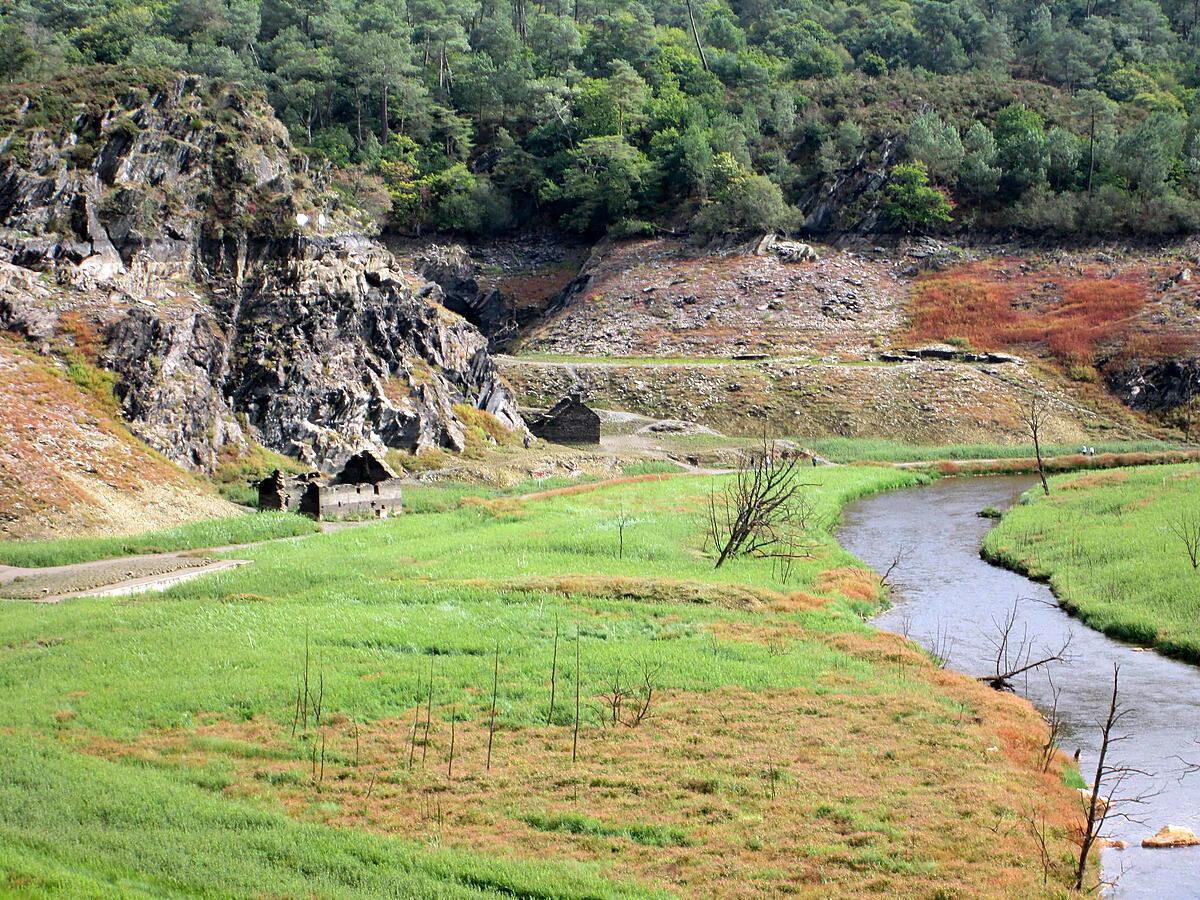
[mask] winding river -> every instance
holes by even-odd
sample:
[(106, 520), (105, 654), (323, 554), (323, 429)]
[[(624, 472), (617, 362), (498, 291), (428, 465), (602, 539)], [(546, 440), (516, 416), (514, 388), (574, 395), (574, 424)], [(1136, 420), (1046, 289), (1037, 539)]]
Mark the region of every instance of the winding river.
[[(1122, 795), (1151, 790), (1159, 792), (1133, 813), (1142, 823), (1110, 819), (1107, 835), (1129, 841), (1129, 849), (1103, 851), (1105, 880), (1117, 879), (1108, 895), (1125, 898), (1200, 898), (1200, 848), (1153, 850), (1142, 849), (1139, 840), (1167, 823), (1186, 826), (1200, 834), (1200, 773), (1184, 776), (1180, 757), (1200, 763), (1200, 759), (1200, 669), (1116, 642), (1073, 619), (1058, 607), (1048, 587), (987, 563), (979, 555), (980, 542), (993, 523), (976, 515), (988, 506), (1006, 510), (1034, 481), (1027, 477), (946, 478), (927, 486), (885, 493), (848, 506), (838, 535), (841, 544), (880, 572), (886, 570), (900, 550), (906, 553), (891, 577), (895, 605), (875, 620), (879, 628), (906, 634), (948, 659), (951, 667), (974, 675), (994, 671), (996, 622), (1004, 619), (1017, 601), (1017, 634), (1028, 633), (1036, 648), (1058, 649), (1070, 633), (1069, 661), (1052, 666), (1053, 683), (1060, 691), (1058, 705), (1064, 733), (1060, 744), (1068, 754), (1080, 749), (1080, 766), (1085, 778), (1095, 770), (1100, 724), (1107, 711), (1113, 662), (1121, 663), (1121, 695), (1131, 712), (1124, 722), (1129, 739), (1116, 744), (1109, 759), (1154, 773), (1127, 786)], [(1034, 673), (1014, 686), (1042, 709), (1048, 709), (1053, 699), (1046, 674)]]

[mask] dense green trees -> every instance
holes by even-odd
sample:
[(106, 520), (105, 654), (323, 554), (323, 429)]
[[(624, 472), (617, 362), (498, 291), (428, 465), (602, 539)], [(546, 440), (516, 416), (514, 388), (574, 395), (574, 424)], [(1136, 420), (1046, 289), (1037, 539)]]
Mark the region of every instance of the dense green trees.
[[(128, 62), (234, 79), (266, 92), (297, 143), (340, 170), (334, 182), (395, 229), (487, 232), (548, 220), (582, 232), (644, 230), (646, 220), (701, 233), (795, 227), (816, 197), (839, 208), (830, 225), (849, 224), (873, 205), (898, 229), (1005, 228), (1066, 232), (1173, 231), (1200, 225), (1200, 4), (1187, 0), (1066, 0), (1024, 3), (997, 0), (568, 0), (1, 0), (0, 79), (43, 79), (80, 64)], [(881, 169), (890, 172), (883, 185), (860, 174)]]

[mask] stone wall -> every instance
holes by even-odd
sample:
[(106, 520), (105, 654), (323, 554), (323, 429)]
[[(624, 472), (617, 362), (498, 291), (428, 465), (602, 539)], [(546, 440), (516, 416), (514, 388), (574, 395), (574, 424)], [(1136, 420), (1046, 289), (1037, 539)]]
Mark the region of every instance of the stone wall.
[(402, 483), (398, 479), (372, 484), (312, 484), (308, 486), (301, 501), (299, 511), (318, 519), (332, 519), (370, 516), (378, 518), (385, 518), (402, 509)]

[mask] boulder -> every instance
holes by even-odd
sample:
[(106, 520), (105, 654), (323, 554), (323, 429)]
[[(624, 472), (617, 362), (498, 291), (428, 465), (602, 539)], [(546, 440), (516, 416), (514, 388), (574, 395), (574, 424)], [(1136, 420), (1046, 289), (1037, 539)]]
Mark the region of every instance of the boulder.
[(1200, 844), (1200, 838), (1191, 830), (1183, 826), (1166, 825), (1155, 834), (1143, 839), (1142, 844), (1143, 848), (1170, 848), (1196, 846)]
[(783, 261), (788, 263), (819, 262), (820, 256), (812, 246), (806, 243), (783, 239), (773, 233), (769, 233), (759, 240), (753, 251), (755, 255), (774, 254)]

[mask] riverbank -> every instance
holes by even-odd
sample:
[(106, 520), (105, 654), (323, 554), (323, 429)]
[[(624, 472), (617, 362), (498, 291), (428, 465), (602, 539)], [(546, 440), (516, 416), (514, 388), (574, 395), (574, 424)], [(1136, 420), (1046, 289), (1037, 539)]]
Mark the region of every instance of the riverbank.
[[(1063, 781), (1063, 758), (1044, 774), (1037, 763), (1046, 727), (1029, 704), (942, 669), (904, 640), (877, 632), (862, 621), (881, 601), (880, 581), (826, 535), (785, 581), (769, 561), (739, 561), (714, 571), (699, 528), (711, 480), (669, 476), (483, 503), (238, 552), (256, 563), (127, 604), (85, 599), (36, 610), (20, 603), (0, 607), (4, 670), (21, 689), (0, 697), (0, 733), (22, 766), (0, 773), (0, 823), (7, 838), (2, 870), (9, 884), (104, 878), (113, 871), (158, 889), (170, 871), (174, 890), (293, 892), (292, 860), (302, 854), (316, 894), (367, 893), (359, 859), (404, 859), (450, 894), (468, 884), (493, 893), (530, 891), (561, 878), (579, 894), (772, 896), (789, 889), (841, 897), (961, 891), (1028, 896), (1061, 894), (1057, 867), (1047, 889), (1034, 839), (1019, 823), (1045, 814), (1056, 866), (1071, 855), (1077, 796)], [(917, 475), (886, 468), (830, 467), (814, 470), (816, 513), (827, 522), (853, 499), (917, 482)], [(136, 841), (107, 841), (104, 815), (90, 800), (97, 782), (137, 813)], [(306, 674), (323, 711), (298, 713), (294, 697)], [(40, 851), (51, 833), (70, 837), (53, 858)], [(226, 825), (233, 820), (255, 823), (256, 838)], [(170, 824), (186, 810), (191, 827), (181, 833)]]
[(1123, 468), (1101, 473), (1052, 478), (1049, 498), (1034, 492), (1008, 513), (984, 542), (983, 554), (990, 561), (1049, 584), (1061, 604), (1085, 624), (1119, 640), (1153, 648), (1169, 656), (1200, 665), (1200, 571), (1194, 566), (1188, 544), (1200, 550), (1200, 465), (1190, 464), (1147, 469)]
[(1110, 639), (1100, 632), (1082, 626), (1057, 604), (1049, 587), (982, 559), (978, 549), (994, 522), (977, 514), (983, 508), (1007, 509), (1038, 484), (1035, 477), (943, 478), (927, 486), (881, 494), (849, 506), (837, 535), (843, 545), (880, 571), (888, 568), (899, 553), (903, 560), (890, 577), (893, 606), (872, 621), (878, 627), (907, 636), (947, 661), (948, 667), (978, 677), (996, 672), (1002, 624), (1012, 618), (1007, 658), (1052, 656), (1067, 645), (1062, 661), (1011, 680), (1014, 690), (1060, 721), (1059, 744), (1066, 753), (1078, 753), (1080, 771), (1089, 781), (1095, 777), (1100, 743), (1100, 724), (1107, 713), (1114, 665), (1119, 666), (1122, 715), (1119, 741), (1111, 746), (1106, 764), (1134, 769), (1118, 788), (1102, 786), (1104, 796), (1129, 797), (1144, 794), (1144, 803), (1118, 803), (1104, 830), (1108, 837), (1127, 842), (1126, 850), (1106, 849), (1102, 854), (1106, 879), (1119, 878), (1119, 896), (1125, 900), (1158, 900), (1163, 897), (1191, 896), (1200, 849), (1163, 851), (1142, 848), (1141, 841), (1169, 823), (1200, 831), (1200, 779), (1182, 776), (1195, 753), (1195, 739), (1200, 730), (1200, 676), (1193, 666)]

